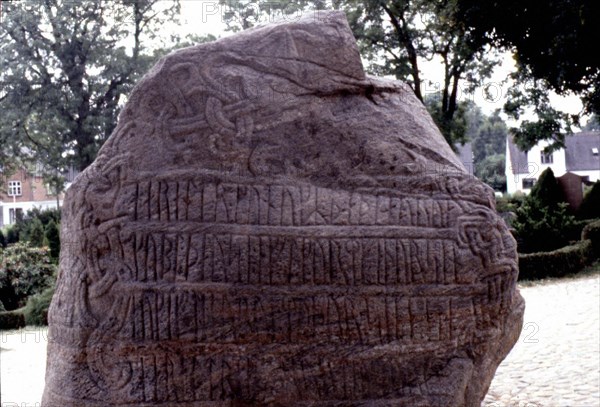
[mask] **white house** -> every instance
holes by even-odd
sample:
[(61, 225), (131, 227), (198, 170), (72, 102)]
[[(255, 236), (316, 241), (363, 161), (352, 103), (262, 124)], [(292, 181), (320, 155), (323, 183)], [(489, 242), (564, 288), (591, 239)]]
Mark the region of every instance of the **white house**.
[(566, 149), (560, 149), (549, 154), (545, 154), (543, 150), (549, 144), (547, 140), (540, 142), (527, 152), (522, 152), (508, 137), (506, 149), (506, 164), (507, 192), (512, 194), (518, 191), (528, 193), (543, 171), (547, 168), (551, 168), (557, 178), (569, 172), (579, 175), (591, 182), (600, 180), (600, 132), (582, 132), (567, 137), (565, 141)]

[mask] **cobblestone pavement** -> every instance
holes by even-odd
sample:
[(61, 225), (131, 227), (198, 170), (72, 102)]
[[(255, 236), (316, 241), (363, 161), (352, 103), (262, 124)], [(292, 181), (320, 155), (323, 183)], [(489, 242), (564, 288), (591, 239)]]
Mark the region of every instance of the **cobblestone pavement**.
[[(524, 328), (519, 341), (499, 368), (482, 407), (600, 407), (600, 275), (596, 275), (577, 279), (564, 280), (521, 288), (521, 292), (526, 301)], [(43, 390), (46, 358), (47, 329), (29, 327), (23, 330), (0, 332), (0, 377), (2, 406), (38, 407)]]
[(523, 330), (518, 342), (498, 369), (487, 396), (481, 406), (488, 407), (557, 407), (561, 406), (578, 407), (600, 407), (600, 276), (596, 274), (582, 278), (565, 280), (521, 288), (521, 293), (525, 299), (526, 305)]
[(41, 398), (44, 386), (44, 381), (46, 362), (46, 350), (48, 341), (47, 328), (35, 327), (27, 327), (21, 330), (7, 331), (0, 331), (0, 393), (1, 407), (40, 407)]

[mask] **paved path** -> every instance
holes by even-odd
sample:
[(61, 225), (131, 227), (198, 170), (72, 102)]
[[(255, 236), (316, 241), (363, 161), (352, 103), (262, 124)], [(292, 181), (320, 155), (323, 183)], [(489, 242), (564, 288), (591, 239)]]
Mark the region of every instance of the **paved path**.
[(517, 344), (498, 369), (482, 407), (557, 407), (561, 406), (578, 407), (600, 407), (600, 276), (596, 275), (583, 278), (570, 280), (560, 280), (550, 283), (522, 288), (521, 292), (526, 302), (524, 328)]
[(41, 398), (44, 386), (44, 381), (46, 362), (46, 350), (48, 339), (46, 328), (29, 327), (16, 331), (0, 331), (0, 393), (1, 407), (40, 407)]
[[(565, 280), (522, 288), (521, 292), (527, 302), (524, 323), (524, 329), (518, 343), (499, 368), (482, 407), (600, 407), (600, 275), (596, 275), (573, 280)], [(19, 331), (0, 332), (0, 377), (2, 406), (38, 407), (44, 385), (47, 333), (46, 329), (29, 328)]]

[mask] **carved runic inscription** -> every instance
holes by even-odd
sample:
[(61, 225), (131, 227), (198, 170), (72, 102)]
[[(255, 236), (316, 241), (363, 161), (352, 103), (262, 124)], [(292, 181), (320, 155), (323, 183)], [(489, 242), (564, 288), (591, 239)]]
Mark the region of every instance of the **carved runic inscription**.
[[(314, 405), (475, 406), (482, 401), (496, 367), (518, 337), (523, 303), (515, 289), (517, 270), (514, 241), (494, 210), (489, 189), (465, 173), (420, 105), (402, 84), (365, 77), (344, 15), (330, 11), (320, 18), (264, 27), (221, 41), (183, 50), (166, 57), (137, 87), (121, 115), (119, 125), (94, 162), (69, 189), (63, 216), (60, 274), (50, 313), (50, 341), (44, 406), (127, 406)], [(432, 168), (452, 168), (448, 173), (431, 174)]]

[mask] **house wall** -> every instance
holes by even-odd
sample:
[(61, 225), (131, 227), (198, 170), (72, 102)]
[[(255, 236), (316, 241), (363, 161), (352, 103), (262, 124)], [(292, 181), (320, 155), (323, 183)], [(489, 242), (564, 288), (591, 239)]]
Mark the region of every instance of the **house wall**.
[(551, 164), (543, 164), (541, 161), (541, 154), (544, 148), (550, 145), (548, 141), (544, 140), (535, 145), (527, 154), (527, 160), (530, 167), (530, 173), (532, 178), (539, 178), (542, 172), (548, 168), (551, 168), (556, 178), (563, 175), (567, 172), (566, 167), (565, 149), (561, 149), (552, 153), (553, 161)]
[(600, 180), (600, 168), (599, 170), (589, 171), (570, 171), (578, 175), (583, 176), (588, 176), (590, 181), (593, 182)]
[[(50, 194), (42, 178), (29, 174), (26, 170), (22, 169), (9, 176), (4, 176), (0, 185), (0, 227), (7, 225), (11, 223), (11, 210), (21, 209), (25, 215), (30, 210), (36, 207), (42, 209), (56, 208), (57, 202), (55, 195)], [(10, 181), (21, 181), (21, 196), (8, 196), (8, 186)], [(62, 204), (62, 195), (60, 196), (59, 204)]]
[(513, 194), (516, 192), (514, 183), (515, 174), (513, 173), (511, 155), (509, 146), (508, 137), (505, 144), (505, 173), (507, 184), (507, 194)]
[(517, 192), (529, 193), (531, 189), (523, 189), (522, 184), (522, 180), (525, 178), (529, 178), (529, 174), (514, 174), (510, 171), (506, 171), (507, 189), (507, 193), (511, 195)]
[[(43, 210), (48, 209), (53, 209), (57, 207), (57, 203), (56, 200), (49, 200), (47, 201), (35, 201), (12, 203), (0, 203), (0, 211), (2, 212), (2, 216), (0, 216), (0, 227), (12, 224), (11, 223), (11, 209), (14, 210), (21, 209), (25, 215), (31, 209), (38, 208)], [(59, 203), (62, 205), (62, 202)]]
[[(511, 167), (510, 150), (507, 142), (506, 163), (507, 193), (512, 194), (519, 191), (528, 194), (532, 189), (523, 187), (523, 179), (531, 178), (537, 180), (540, 176), (547, 168), (551, 168), (556, 178), (563, 175), (567, 172), (566, 165), (566, 158), (564, 149), (557, 150), (552, 153), (552, 163), (542, 163), (542, 151), (548, 146), (549, 142), (545, 140), (540, 142), (529, 151), (527, 153), (527, 167), (528, 173), (520, 173), (514, 174)], [(572, 171), (579, 175), (589, 175), (584, 171)], [(595, 173), (595, 179), (590, 173), (590, 180), (597, 179), (600, 175)]]
[[(0, 188), (0, 201), (5, 202), (19, 202), (44, 201), (54, 198), (54, 195), (49, 194), (49, 192), (41, 177), (29, 175), (26, 170), (20, 170), (10, 176), (6, 177), (5, 176)], [(21, 181), (22, 193), (20, 196), (13, 197), (8, 195), (8, 183), (11, 181)]]

